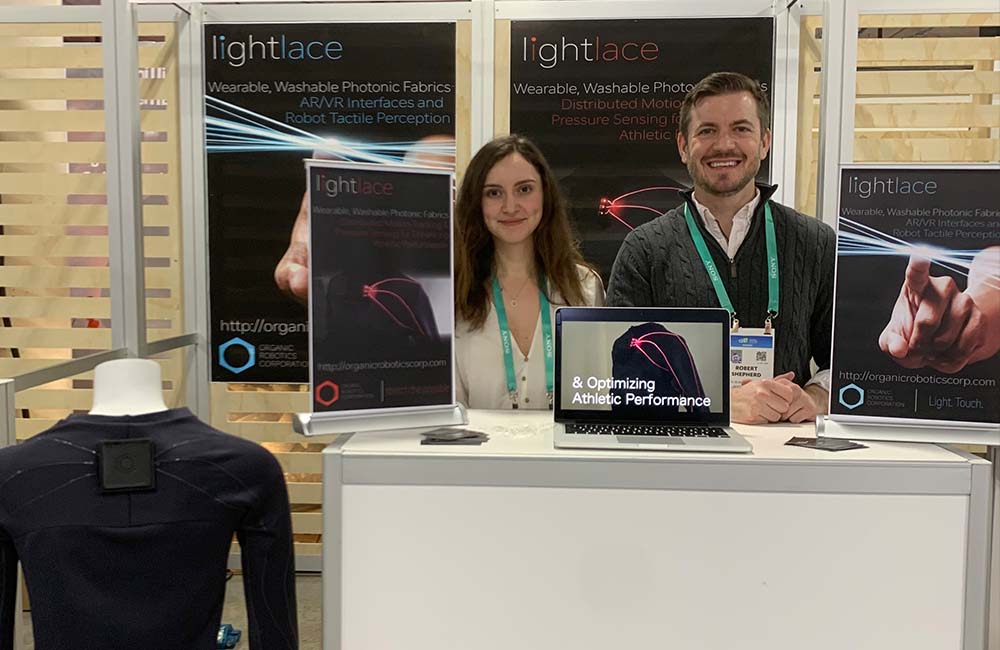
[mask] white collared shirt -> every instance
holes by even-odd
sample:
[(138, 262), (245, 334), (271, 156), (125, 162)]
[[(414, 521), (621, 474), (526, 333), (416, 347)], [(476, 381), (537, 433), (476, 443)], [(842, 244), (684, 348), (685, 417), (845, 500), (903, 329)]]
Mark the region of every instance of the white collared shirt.
[[(707, 207), (703, 205), (692, 195), (692, 199), (707, 230), (719, 244), (726, 253), (730, 260), (734, 259), (737, 252), (749, 231), (754, 213), (760, 201), (761, 196), (759, 190), (756, 190), (754, 198), (737, 211), (733, 218), (732, 228), (728, 240), (724, 235), (717, 220)], [(830, 369), (818, 371), (805, 385), (817, 384), (829, 392), (832, 378)]]
[(755, 195), (750, 201), (737, 211), (733, 218), (732, 228), (728, 240), (723, 233), (716, 217), (712, 215), (708, 207), (702, 205), (692, 194), (692, 199), (707, 230), (726, 252), (728, 257), (733, 260), (740, 246), (745, 239), (751, 225), (753, 215), (761, 197), (759, 190), (755, 190)]

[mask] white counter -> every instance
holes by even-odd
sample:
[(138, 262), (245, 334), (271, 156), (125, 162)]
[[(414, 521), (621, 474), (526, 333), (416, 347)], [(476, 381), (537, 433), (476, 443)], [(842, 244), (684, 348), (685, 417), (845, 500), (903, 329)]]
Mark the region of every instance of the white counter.
[(981, 650), (985, 645), (991, 475), (986, 461), (938, 446), (901, 443), (868, 443), (870, 448), (833, 453), (783, 445), (788, 438), (812, 433), (808, 426), (737, 427), (754, 445), (753, 455), (553, 449), (549, 412), (470, 412), (470, 427), (489, 432), (490, 440), (482, 446), (421, 446), (419, 432), (367, 433), (332, 444), (324, 454), (324, 650), (539, 649), (677, 648), (698, 650), (831, 649)]

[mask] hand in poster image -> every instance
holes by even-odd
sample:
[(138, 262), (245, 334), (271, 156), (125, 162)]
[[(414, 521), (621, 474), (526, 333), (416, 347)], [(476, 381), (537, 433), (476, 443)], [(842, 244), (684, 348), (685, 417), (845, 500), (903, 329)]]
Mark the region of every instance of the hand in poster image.
[[(289, 245), (284, 254), (275, 267), (274, 276), (275, 282), (280, 290), (304, 306), (308, 302), (309, 280), (309, 245), (308, 194), (304, 194), (291, 231)], [(455, 165), (454, 147), (455, 141), (451, 135), (431, 135), (423, 138), (413, 145), (413, 148), (404, 158), (401, 164), (450, 169)], [(423, 145), (432, 145), (432, 149), (452, 151), (451, 153), (427, 152), (422, 150)], [(325, 156), (316, 155), (321, 158)]]
[(962, 293), (951, 276), (936, 277), (930, 274), (931, 260), (916, 253), (910, 257), (898, 298), (893, 308), (889, 321), (879, 337), (879, 347), (897, 363), (906, 368), (930, 367), (949, 374), (958, 372), (968, 365), (990, 358), (1000, 350), (1000, 247), (991, 247), (979, 252), (970, 265), (967, 289)]
[(826, 403), (826, 391), (816, 385), (810, 385), (804, 388), (794, 383), (795, 373), (790, 371), (772, 379), (758, 380), (745, 379), (741, 387), (732, 390), (731, 395), (732, 420), (736, 422), (746, 424), (763, 424), (784, 421), (799, 423), (813, 421), (821, 411), (817, 404)]

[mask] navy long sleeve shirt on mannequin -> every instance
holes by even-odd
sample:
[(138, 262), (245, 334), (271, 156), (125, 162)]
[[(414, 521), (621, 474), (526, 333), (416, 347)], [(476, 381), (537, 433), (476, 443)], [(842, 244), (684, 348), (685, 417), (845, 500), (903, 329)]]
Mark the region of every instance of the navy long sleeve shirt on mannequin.
[[(215, 647), (225, 592), (225, 569), (234, 533), (241, 546), (248, 625), (245, 635), (251, 650), (298, 649), (292, 540), (288, 498), (282, 470), (273, 456), (258, 444), (216, 431), (182, 408), (138, 416), (74, 415), (21, 444), (0, 451), (0, 649), (12, 648), (17, 562), (21, 561), (30, 598), (36, 650), (209, 650)], [(155, 489), (122, 493), (105, 493), (99, 485), (97, 459), (100, 441), (151, 438), (154, 450)]]

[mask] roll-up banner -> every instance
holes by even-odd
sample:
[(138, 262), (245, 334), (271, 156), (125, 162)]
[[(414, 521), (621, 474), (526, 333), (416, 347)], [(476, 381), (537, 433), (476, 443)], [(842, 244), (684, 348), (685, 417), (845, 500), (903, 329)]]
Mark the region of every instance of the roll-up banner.
[[(510, 130), (535, 140), (555, 171), (571, 207), (571, 215), (581, 239), (584, 256), (599, 267), (606, 281), (623, 238), (632, 230), (683, 202), (678, 192), (691, 186), (689, 174), (679, 155), (676, 142), (682, 99), (695, 83), (714, 71), (738, 71), (760, 81), (770, 96), (772, 91), (774, 18), (713, 18), (695, 19), (544, 21), (514, 21), (511, 25), (510, 54)], [(760, 179), (767, 181), (770, 165), (766, 162), (761, 166)]]
[(378, 164), (421, 164), (453, 169), (455, 145), (455, 25), (451, 23), (225, 24), (208, 24), (204, 30), (204, 67), (209, 245), (212, 381), (269, 382), (309, 382), (307, 301), (308, 297), (308, 225), (296, 216), (304, 211), (303, 159), (318, 158)]
[(902, 167), (857, 166), (841, 170), (831, 395), (830, 413), (834, 420), (865, 423), (931, 424), (1000, 431), (1000, 234), (1000, 206), (997, 202), (1000, 167)]
[(313, 412), (446, 405), (454, 403), (452, 380), (453, 329), (452, 196), (454, 174), (448, 171), (332, 162), (312, 160), (306, 163), (312, 256), (310, 262), (311, 381)]

